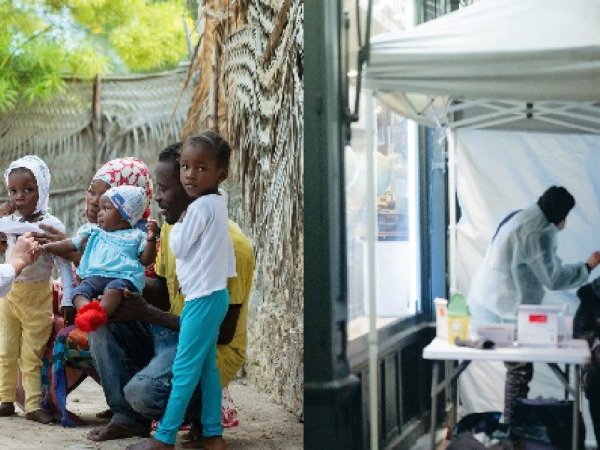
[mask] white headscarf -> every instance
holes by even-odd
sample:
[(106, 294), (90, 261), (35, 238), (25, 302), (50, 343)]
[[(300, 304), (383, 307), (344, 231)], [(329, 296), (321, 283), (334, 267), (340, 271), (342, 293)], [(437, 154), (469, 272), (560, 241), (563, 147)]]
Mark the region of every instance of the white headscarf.
[(45, 162), (37, 156), (33, 155), (27, 155), (12, 162), (6, 170), (4, 176), (6, 185), (8, 188), (8, 178), (11, 172), (20, 168), (25, 168), (31, 171), (37, 183), (38, 191), (38, 196), (39, 196), (35, 212), (46, 213), (48, 209), (50, 182), (50, 172)]

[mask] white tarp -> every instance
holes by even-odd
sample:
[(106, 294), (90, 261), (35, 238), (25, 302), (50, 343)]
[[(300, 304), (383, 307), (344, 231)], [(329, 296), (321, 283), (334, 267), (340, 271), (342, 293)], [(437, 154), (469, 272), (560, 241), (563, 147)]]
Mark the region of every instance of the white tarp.
[[(585, 261), (592, 251), (600, 249), (600, 135), (574, 135), (471, 130), (456, 130), (457, 192), (462, 215), (457, 227), (457, 281), (460, 292), (467, 293), (473, 275), (480, 263), (499, 221), (510, 212), (531, 205), (549, 185), (561, 185), (566, 187), (576, 199), (576, 206), (568, 216), (565, 230), (558, 234), (558, 254), (564, 262)], [(460, 377), (461, 397), (466, 413), (477, 411), (503, 410), (504, 367), (501, 363), (475, 364)], [(561, 397), (563, 391), (558, 382), (543, 366), (537, 366), (530, 396)], [(561, 292), (547, 292), (544, 303), (569, 302), (574, 308), (578, 303), (574, 290)], [(600, 270), (596, 269), (590, 276), (590, 280), (600, 275)]]
[(372, 41), (366, 75), (366, 87), (384, 93), (422, 93), (472, 99), (482, 98), (520, 100), (600, 101), (600, 2), (596, 0), (483, 0), (473, 5), (446, 15), (405, 32), (382, 35)]
[[(558, 234), (559, 254), (564, 262), (585, 261), (593, 250), (600, 250), (600, 135), (591, 135), (524, 133), (466, 129), (456, 131), (456, 144), (457, 194), (462, 216), (457, 226), (457, 285), (460, 291), (467, 292), (473, 274), (480, 262), (499, 221), (512, 211), (529, 206), (551, 185), (564, 185), (576, 199), (576, 206), (568, 216), (566, 229)], [(566, 293), (550, 292), (547, 298), (557, 301), (566, 298)]]

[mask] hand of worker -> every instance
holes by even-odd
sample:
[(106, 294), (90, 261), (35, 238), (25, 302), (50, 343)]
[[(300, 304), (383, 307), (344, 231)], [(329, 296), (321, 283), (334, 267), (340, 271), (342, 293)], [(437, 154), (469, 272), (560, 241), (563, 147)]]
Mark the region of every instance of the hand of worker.
[(32, 263), (39, 255), (39, 249), (38, 245), (34, 240), (30, 233), (26, 233), (18, 238), (14, 247), (11, 255), (7, 262), (13, 266), (17, 275), (28, 265)]
[(592, 270), (599, 264), (600, 264), (600, 251), (596, 251), (591, 254), (586, 263), (589, 267), (591, 271)]

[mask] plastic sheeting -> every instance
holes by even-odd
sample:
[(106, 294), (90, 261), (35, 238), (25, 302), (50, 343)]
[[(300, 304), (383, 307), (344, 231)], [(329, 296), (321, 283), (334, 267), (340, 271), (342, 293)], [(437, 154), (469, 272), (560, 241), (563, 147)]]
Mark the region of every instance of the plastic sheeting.
[[(534, 203), (548, 186), (561, 185), (567, 188), (576, 199), (576, 205), (567, 218), (566, 228), (558, 234), (559, 255), (565, 263), (585, 261), (594, 250), (600, 249), (600, 151), (600, 135), (569, 135), (470, 130), (456, 130), (457, 159), (456, 163), (458, 200), (462, 216), (457, 225), (457, 288), (467, 294), (474, 273), (481, 261), (499, 221), (512, 211), (526, 207)], [(575, 298), (568, 292), (548, 292), (544, 301), (554, 303)], [(591, 275), (600, 275), (598, 268)]]
[[(457, 225), (457, 252), (456, 256), (457, 284), (460, 292), (468, 293), (471, 279), (482, 259), (499, 221), (511, 211), (525, 207), (536, 201), (543, 191), (551, 185), (564, 185), (576, 198), (576, 205), (567, 218), (566, 228), (558, 234), (558, 253), (564, 262), (585, 261), (593, 250), (600, 250), (600, 135), (586, 135), (547, 134), (473, 130), (456, 130), (456, 149), (457, 193), (462, 215)], [(473, 363), (460, 379), (461, 399), (465, 413), (480, 411), (503, 410), (504, 367), (502, 363)], [(563, 391), (558, 382), (544, 365), (536, 365), (530, 396), (561, 397)], [(578, 303), (575, 293), (571, 291), (547, 292), (543, 302), (551, 304), (569, 302), (574, 309)], [(595, 269), (590, 276), (590, 280), (600, 275), (600, 269)]]
[(366, 84), (369, 88), (383, 92), (399, 92), (435, 94), (457, 98), (488, 98), (532, 101), (538, 100), (599, 101), (598, 81), (600, 74), (600, 34), (597, 27), (600, 22), (600, 3), (596, 0), (483, 0), (473, 5), (418, 26), (406, 32), (387, 34), (372, 40)]

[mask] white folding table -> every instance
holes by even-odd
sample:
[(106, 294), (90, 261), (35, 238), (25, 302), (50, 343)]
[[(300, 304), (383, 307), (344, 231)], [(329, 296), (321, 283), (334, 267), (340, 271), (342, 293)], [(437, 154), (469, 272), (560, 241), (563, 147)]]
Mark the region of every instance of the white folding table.
[[(535, 362), (546, 363), (564, 386), (566, 391), (572, 395), (574, 401), (572, 425), (572, 450), (578, 450), (578, 429), (580, 401), (581, 371), (581, 366), (588, 363), (590, 359), (590, 352), (586, 340), (572, 340), (559, 347), (500, 347), (488, 350), (483, 350), (452, 345), (443, 339), (435, 338), (423, 351), (423, 358), (432, 361), (431, 410), (431, 449), (435, 450), (435, 438), (437, 407), (437, 397), (440, 392), (453, 382), (453, 398), (456, 403), (456, 382), (458, 377), (472, 361)], [(448, 377), (441, 382), (438, 382), (440, 368), (443, 363), (450, 360), (460, 361)], [(557, 364), (574, 365), (574, 386), (571, 386), (567, 375)]]

